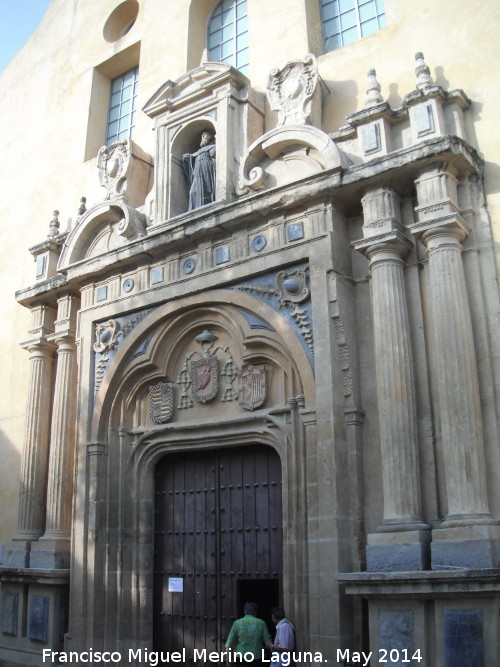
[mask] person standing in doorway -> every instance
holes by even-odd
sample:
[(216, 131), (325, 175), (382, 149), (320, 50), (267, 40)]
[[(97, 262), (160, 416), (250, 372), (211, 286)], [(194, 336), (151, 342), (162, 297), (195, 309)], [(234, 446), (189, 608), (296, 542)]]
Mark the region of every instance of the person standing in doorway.
[[(262, 662), (262, 652), (265, 646), (270, 643), (271, 638), (266, 623), (261, 619), (257, 618), (258, 606), (252, 602), (246, 602), (243, 608), (244, 617), (236, 620), (232, 626), (226, 642), (226, 647), (240, 654), (253, 654), (254, 659), (250, 664), (254, 667), (259, 667)], [(250, 662), (245, 659), (245, 663)]]
[(287, 655), (287, 661), (283, 661), (283, 654), (289, 654), (294, 650), (295, 644), (295, 627), (286, 619), (284, 609), (278, 607), (274, 607), (271, 612), (272, 621), (276, 626), (276, 635), (273, 643), (266, 644), (266, 647), (270, 649), (273, 653), (273, 665), (276, 667), (282, 667), (283, 662), (290, 666), (290, 659)]

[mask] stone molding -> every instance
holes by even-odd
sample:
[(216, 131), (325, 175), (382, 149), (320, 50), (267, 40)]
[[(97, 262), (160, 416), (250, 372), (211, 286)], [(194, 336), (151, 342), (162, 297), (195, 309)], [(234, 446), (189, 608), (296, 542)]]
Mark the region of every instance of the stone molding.
[[(270, 186), (268, 182), (271, 175), (274, 175), (273, 186), (278, 186), (286, 184), (297, 179), (297, 171), (290, 169), (285, 169), (282, 163), (294, 161), (296, 170), (297, 165), (302, 168), (307, 175), (326, 170), (338, 170), (346, 166), (347, 162), (338, 148), (328, 135), (316, 128), (304, 125), (284, 125), (268, 132), (262, 136), (250, 146), (242, 161), (238, 188), (240, 192), (265, 189)], [(275, 175), (276, 165), (283, 166)]]

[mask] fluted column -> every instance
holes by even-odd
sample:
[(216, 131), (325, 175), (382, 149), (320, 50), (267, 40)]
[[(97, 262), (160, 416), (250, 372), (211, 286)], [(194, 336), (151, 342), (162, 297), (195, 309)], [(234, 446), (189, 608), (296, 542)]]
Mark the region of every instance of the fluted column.
[(406, 528), (421, 519), (419, 476), (417, 457), (417, 438), (415, 394), (407, 308), (403, 273), (404, 261), (402, 257), (408, 250), (408, 245), (403, 238), (395, 237), (370, 246), (367, 250), (372, 276), (372, 295), (378, 412), (383, 466), (384, 502), (383, 526), (400, 525)]
[(52, 394), (51, 389), (54, 345), (45, 341), (41, 341), (27, 347), (30, 353), (30, 367), (24, 438), (24, 447), (21, 474), (21, 486), (19, 498), (18, 525), (15, 540), (30, 540), (37, 539), (43, 534), (45, 522), (45, 496), (49, 443), (51, 404)]
[(55, 324), (55, 333), (49, 337), (57, 346), (57, 368), (55, 381), (47, 484), (46, 517), (45, 533), (37, 545), (33, 547), (31, 557), (31, 567), (69, 567), (69, 546), (71, 522), (76, 416), (77, 371), (75, 333), (76, 323), (77, 299), (71, 295), (65, 295), (58, 300), (58, 318)]
[(76, 392), (76, 346), (73, 340), (57, 339), (57, 371), (54, 395), (54, 401), (48, 477), (46, 523), (46, 531), (43, 539), (64, 537), (69, 539), (70, 533), (71, 503), (75, 434)]
[[(421, 533), (429, 528), (421, 516), (420, 482), (416, 409), (410, 329), (404, 282), (404, 259), (412, 245), (401, 231), (397, 194), (388, 188), (380, 188), (368, 192), (363, 201), (365, 223), (364, 228), (365, 239), (355, 243), (355, 247), (369, 258), (372, 278), (371, 285), (378, 413), (383, 480), (383, 519), (378, 529), (378, 533), (405, 533), (399, 538), (368, 536), (367, 561), (369, 569), (386, 569), (399, 570), (411, 565), (411, 570), (425, 567), (428, 536), (423, 539)], [(392, 563), (386, 560), (390, 555), (392, 549)]]
[[(455, 175), (445, 167), (426, 170), (416, 182), (419, 205), (417, 209), (419, 220), (411, 229), (425, 244), (429, 261), (430, 287), (430, 326), (436, 394), (437, 445), (441, 450), (444, 497), (442, 501), (447, 513), (440, 529), (433, 532), (433, 562), (437, 565), (489, 566), (497, 565), (496, 548), (477, 545), (477, 540), (500, 540), (498, 530), (490, 525), (498, 523), (490, 516), (487, 495), (479, 383), (471, 317), (462, 258), (462, 242), (470, 230), (458, 211)], [(476, 540), (476, 547), (469, 547)]]
[(30, 352), (30, 362), (22, 458), (18, 511), (18, 521), (16, 535), (5, 546), (4, 564), (14, 567), (28, 567), (31, 545), (43, 534), (45, 523), (45, 500), (51, 413), (52, 399), (52, 380), (54, 344), (46, 339), (48, 335), (53, 332), (55, 310), (49, 306), (44, 304), (31, 309), (32, 327), (29, 332), (32, 337), (21, 346)]

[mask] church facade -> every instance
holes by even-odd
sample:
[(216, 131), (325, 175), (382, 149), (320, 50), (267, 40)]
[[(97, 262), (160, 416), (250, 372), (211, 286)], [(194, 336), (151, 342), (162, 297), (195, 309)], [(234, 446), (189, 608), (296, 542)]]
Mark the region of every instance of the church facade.
[[(12, 326), (3, 343), (7, 367), (2, 429), (7, 465), (3, 474), (0, 666), (63, 664), (67, 655), (95, 664), (105, 656), (120, 664), (141, 664), (156, 651), (190, 663), (209, 662), (205, 649), (220, 657), (232, 623), (248, 600), (256, 601), (266, 621), (272, 606), (283, 606), (296, 627), (297, 650), (332, 664), (400, 664), (489, 667), (496, 664), (500, 639), (500, 574), (498, 260), (500, 197), (495, 181), (498, 170), (497, 87), (487, 66), (498, 56), (492, 32), (500, 17), (496, 3), (487, 1), (475, 15), (464, 2), (461, 45), (442, 37), (456, 21), (456, 3), (420, 3), (418, 9), (396, 0), (331, 0), (266, 3), (259, 0), (180, 0), (168, 8), (149, 0), (107, 0), (98, 8), (52, 0), (40, 28), (0, 76), (11, 96), (1, 118), (11, 131), (3, 152), (8, 168), (2, 207), (6, 221), (21, 218), (22, 232), (13, 234), (14, 223), (4, 224), (5, 274), (16, 291), (2, 307)], [(471, 56), (464, 45), (482, 36), (485, 49)]]

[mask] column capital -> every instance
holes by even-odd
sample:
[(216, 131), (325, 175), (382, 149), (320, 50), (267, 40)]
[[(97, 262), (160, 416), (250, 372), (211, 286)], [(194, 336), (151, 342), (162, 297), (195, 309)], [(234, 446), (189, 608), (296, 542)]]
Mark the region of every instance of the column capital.
[(435, 246), (450, 242), (461, 243), (469, 233), (471, 228), (457, 212), (453, 214), (445, 217), (440, 217), (433, 220), (425, 220), (415, 223), (409, 228), (411, 232), (425, 244), (430, 249)]
[(399, 230), (394, 228), (391, 232), (353, 242), (352, 246), (364, 255), (370, 260), (371, 265), (378, 261), (391, 260), (403, 260), (412, 248), (414, 244)]
[(40, 337), (31, 339), (20, 344), (22, 348), (28, 351), (32, 356), (47, 357), (53, 357), (54, 353), (56, 349), (56, 345), (48, 338)]

